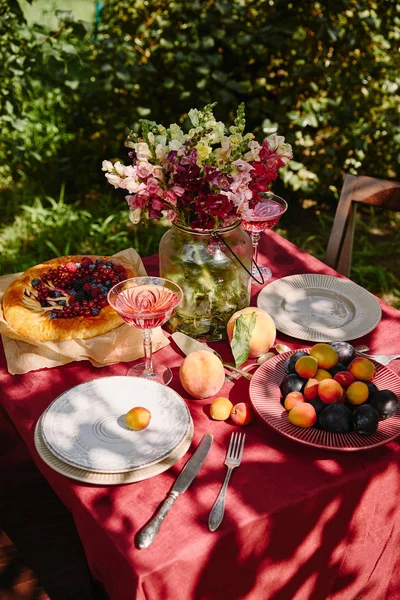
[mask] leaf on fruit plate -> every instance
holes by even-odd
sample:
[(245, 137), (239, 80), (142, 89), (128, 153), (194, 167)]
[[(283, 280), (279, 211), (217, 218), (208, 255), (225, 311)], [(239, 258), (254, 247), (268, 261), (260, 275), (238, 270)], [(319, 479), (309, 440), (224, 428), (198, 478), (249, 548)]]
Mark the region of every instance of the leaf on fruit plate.
[(250, 350), (249, 345), (250, 338), (256, 323), (256, 315), (254, 311), (251, 315), (251, 317), (246, 319), (243, 315), (239, 316), (235, 323), (233, 337), (231, 341), (231, 348), (235, 361), (235, 366), (238, 367), (248, 360)]

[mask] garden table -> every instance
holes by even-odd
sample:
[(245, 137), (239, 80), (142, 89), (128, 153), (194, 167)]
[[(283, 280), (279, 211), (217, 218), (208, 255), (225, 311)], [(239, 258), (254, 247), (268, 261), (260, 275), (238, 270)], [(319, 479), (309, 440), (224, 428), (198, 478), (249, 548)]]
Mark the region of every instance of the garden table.
[[(111, 600), (310, 600), (356, 600), (392, 600), (400, 597), (400, 562), (398, 549), (400, 541), (400, 440), (365, 451), (344, 453), (309, 447), (278, 434), (258, 417), (246, 427), (246, 444), (241, 466), (234, 471), (228, 491), (225, 516), (222, 525), (213, 534), (207, 529), (208, 516), (225, 475), (224, 459), (231, 432), (239, 429), (230, 423), (209, 420), (207, 410), (210, 400), (191, 400), (179, 383), (178, 370), (183, 356), (172, 342), (155, 356), (170, 366), (175, 374), (171, 386), (186, 400), (194, 422), (194, 436), (190, 451), (169, 470), (153, 478), (133, 484), (107, 487), (82, 484), (55, 472), (40, 459), (34, 445), (34, 428), (39, 417), (52, 400), (70, 387), (93, 378), (125, 374), (128, 364), (119, 364), (98, 369), (85, 361), (15, 376), (7, 372), (2, 351), (0, 379), (2, 402), (41, 471), (73, 516), (94, 578), (103, 585)], [(134, 535), (147, 522), (166, 495), (189, 456), (207, 431), (214, 435), (213, 446), (198, 476), (169, 513), (155, 541), (149, 548), (140, 550), (134, 546)], [(261, 238), (259, 260), (272, 268), (275, 278), (305, 272), (338, 275), (333, 270), (270, 230)], [(375, 330), (356, 342), (369, 345), (375, 353), (400, 353), (400, 312), (380, 301), (383, 319)], [(225, 384), (218, 395), (229, 396), (233, 403), (248, 399), (249, 382), (242, 377)], [(278, 333), (277, 341), (296, 349), (312, 345)], [(157, 256), (143, 260), (150, 275), (158, 272)], [(229, 345), (225, 341), (214, 345), (225, 359), (231, 360)], [(400, 374), (400, 360), (389, 364), (396, 373)], [(253, 286), (252, 305), (261, 286)]]

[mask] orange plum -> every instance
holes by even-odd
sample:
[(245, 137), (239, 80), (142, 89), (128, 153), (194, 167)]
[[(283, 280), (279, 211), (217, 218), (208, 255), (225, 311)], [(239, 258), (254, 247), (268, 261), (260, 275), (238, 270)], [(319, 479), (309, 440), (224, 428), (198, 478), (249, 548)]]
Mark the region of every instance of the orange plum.
[(306, 379), (314, 377), (318, 368), (318, 364), (317, 359), (311, 356), (307, 355), (299, 358), (298, 359), (295, 364), (295, 371), (301, 378)]
[(310, 378), (305, 385), (303, 391), (304, 397), (308, 400), (312, 400), (314, 399), (318, 396), (318, 392), (319, 380), (314, 377), (315, 378)]
[(338, 382), (333, 379), (326, 379), (321, 381), (318, 387), (318, 395), (322, 401), (326, 404), (340, 403), (342, 400), (344, 395), (344, 391)]
[(346, 394), (346, 398), (349, 403), (353, 405), (359, 405), (364, 403), (368, 398), (369, 394), (369, 390), (367, 385), (362, 381), (354, 381), (347, 389)]
[(254, 412), (251, 405), (245, 402), (241, 402), (235, 405), (234, 405), (231, 411), (230, 417), (234, 424), (242, 426), (246, 425), (252, 421), (254, 417)]
[(317, 419), (317, 415), (315, 409), (310, 403), (305, 402), (297, 405), (289, 411), (288, 416), (289, 421), (294, 425), (302, 427), (310, 427), (314, 425)]
[(326, 379), (331, 379), (333, 378), (332, 374), (327, 371), (323, 369), (318, 369), (315, 375), (314, 374), (314, 378), (318, 380), (318, 381), (322, 381)]
[(138, 431), (145, 429), (149, 425), (151, 418), (151, 412), (147, 409), (143, 407), (138, 406), (131, 409), (127, 412), (124, 418), (124, 422), (129, 428), (133, 430)]
[(333, 379), (338, 382), (341, 386), (342, 388), (347, 389), (355, 380), (354, 376), (348, 371), (340, 371), (334, 375)]
[(320, 369), (324, 369), (328, 370), (336, 365), (338, 361), (338, 355), (334, 348), (328, 344), (324, 343), (318, 343), (311, 347), (310, 351), (310, 355), (316, 358), (318, 362), (318, 366)]
[(288, 411), (290, 411), (296, 405), (305, 401), (305, 399), (302, 393), (294, 391), (295, 392), (291, 392), (285, 397), (284, 404), (284, 408)]
[(233, 406), (232, 402), (226, 397), (218, 397), (211, 403), (210, 408), (210, 415), (212, 419), (217, 420), (224, 420), (228, 419), (231, 413)]
[(362, 357), (357, 357), (349, 364), (348, 368), (349, 370), (356, 380), (370, 381), (374, 378), (375, 374), (375, 367), (373, 363), (369, 359)]

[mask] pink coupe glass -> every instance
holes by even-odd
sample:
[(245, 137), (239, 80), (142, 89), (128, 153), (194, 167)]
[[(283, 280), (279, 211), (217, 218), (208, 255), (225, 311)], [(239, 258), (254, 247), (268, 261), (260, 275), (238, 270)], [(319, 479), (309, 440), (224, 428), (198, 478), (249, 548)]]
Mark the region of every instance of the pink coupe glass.
[(183, 298), (183, 293), (181, 288), (173, 282), (166, 279), (155, 277), (135, 277), (118, 283), (108, 292), (108, 302), (128, 325), (141, 329), (143, 336), (144, 362), (137, 364), (128, 370), (127, 375), (132, 376), (144, 377), (167, 385), (172, 379), (172, 372), (167, 366), (153, 363), (152, 354), (152, 329), (162, 325), (169, 320), (175, 308), (179, 305)]
[(252, 275), (257, 276), (260, 272), (264, 282), (272, 276), (271, 270), (267, 267), (257, 265), (258, 251), (258, 245), (261, 233), (266, 230), (274, 227), (288, 208), (287, 202), (282, 198), (270, 192), (263, 192), (259, 194), (261, 201), (256, 205), (251, 214), (250, 218), (242, 219), (241, 227), (250, 234), (253, 245), (253, 262)]

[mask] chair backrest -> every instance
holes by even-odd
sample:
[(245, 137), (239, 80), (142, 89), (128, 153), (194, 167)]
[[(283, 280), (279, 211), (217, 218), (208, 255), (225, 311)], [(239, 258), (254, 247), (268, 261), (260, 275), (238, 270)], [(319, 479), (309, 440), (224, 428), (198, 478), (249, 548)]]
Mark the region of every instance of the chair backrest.
[(371, 177), (346, 174), (344, 181), (326, 251), (324, 262), (349, 278), (350, 272), (352, 251), (356, 210), (357, 203), (378, 207), (394, 211), (400, 211), (400, 182), (378, 179)]

